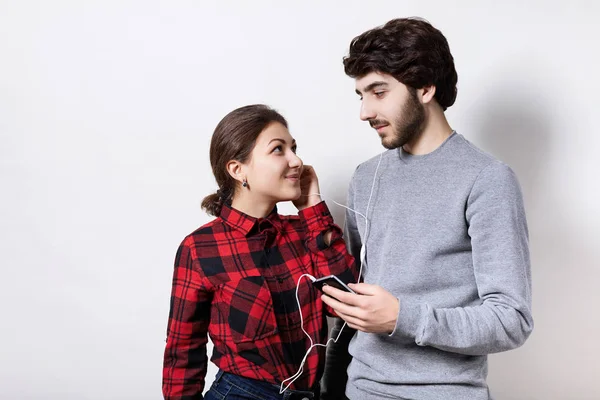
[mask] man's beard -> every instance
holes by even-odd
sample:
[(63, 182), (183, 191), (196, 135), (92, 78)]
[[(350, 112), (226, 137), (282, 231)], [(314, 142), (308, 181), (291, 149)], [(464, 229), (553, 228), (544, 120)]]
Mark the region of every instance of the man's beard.
[(388, 141), (382, 140), (382, 144), (385, 148), (390, 149), (399, 148), (417, 137), (422, 133), (426, 119), (424, 106), (419, 102), (415, 89), (411, 89), (408, 97), (399, 114), (396, 119), (394, 126), (393, 137)]

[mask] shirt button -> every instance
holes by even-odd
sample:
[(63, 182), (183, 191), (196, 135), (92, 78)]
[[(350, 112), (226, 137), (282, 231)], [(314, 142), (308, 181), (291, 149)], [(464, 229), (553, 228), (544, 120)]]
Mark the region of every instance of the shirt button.
[(268, 247), (266, 250), (265, 248), (265, 253), (268, 254), (270, 253), (270, 249)]

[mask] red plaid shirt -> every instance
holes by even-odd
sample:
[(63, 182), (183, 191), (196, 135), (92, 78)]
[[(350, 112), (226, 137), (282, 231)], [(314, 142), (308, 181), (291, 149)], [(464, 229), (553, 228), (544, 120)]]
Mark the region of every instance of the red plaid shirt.
[[(300, 314), (296, 298), (296, 284), (302, 274), (310, 274), (317, 278), (333, 274), (347, 283), (355, 281), (357, 274), (353, 257), (347, 252), (340, 228), (335, 225), (325, 202), (299, 211), (299, 216), (279, 216), (276, 208), (265, 218), (256, 219), (224, 205), (219, 217), (187, 236), (179, 247), (176, 257), (163, 370), (163, 392), (165, 399), (202, 399), (207, 365), (206, 345), (208, 333), (214, 345), (211, 361), (221, 369), (237, 375), (278, 384), (296, 373), (310, 344), (300, 325)], [(327, 336), (326, 311), (318, 290), (314, 288), (308, 277), (303, 277), (298, 293), (305, 329), (316, 343), (325, 343)], [(322, 375), (325, 351), (324, 347), (318, 346), (311, 350), (304, 366), (304, 373), (292, 384), (291, 389), (305, 390), (313, 388)], [(325, 245), (323, 236), (328, 229), (332, 231), (330, 246)]]

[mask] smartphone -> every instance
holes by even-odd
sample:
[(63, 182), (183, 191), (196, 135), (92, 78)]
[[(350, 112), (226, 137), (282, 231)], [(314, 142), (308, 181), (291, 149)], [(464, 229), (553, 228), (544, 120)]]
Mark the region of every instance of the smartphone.
[(340, 290), (352, 293), (356, 293), (337, 277), (333, 275), (330, 275), (325, 277), (317, 279), (311, 283), (321, 291), (324, 285), (328, 285)]

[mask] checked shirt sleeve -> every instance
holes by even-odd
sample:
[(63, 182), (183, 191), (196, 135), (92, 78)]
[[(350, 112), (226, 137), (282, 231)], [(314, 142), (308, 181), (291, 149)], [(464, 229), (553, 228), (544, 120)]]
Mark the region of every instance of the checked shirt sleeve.
[(180, 246), (176, 256), (167, 333), (167, 342), (164, 356), (163, 373), (163, 395), (166, 400), (183, 400), (202, 399), (202, 392), (204, 388), (207, 365), (206, 346), (212, 296), (205, 288), (198, 263), (194, 259), (193, 239), (188, 236)]
[[(330, 212), (324, 201), (300, 211), (299, 215), (306, 233), (305, 244), (311, 254), (312, 263), (315, 270), (315, 277), (318, 278), (330, 275), (335, 275), (346, 283), (355, 283), (358, 276), (358, 272), (354, 258), (348, 251), (342, 236), (342, 231), (334, 222)], [(328, 247), (324, 240), (324, 234), (329, 230), (333, 233)], [(328, 314), (334, 315), (333, 310), (327, 307)]]

